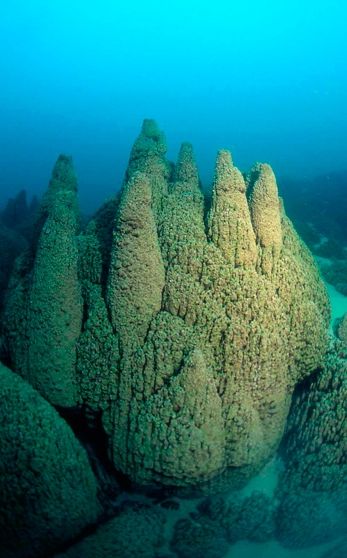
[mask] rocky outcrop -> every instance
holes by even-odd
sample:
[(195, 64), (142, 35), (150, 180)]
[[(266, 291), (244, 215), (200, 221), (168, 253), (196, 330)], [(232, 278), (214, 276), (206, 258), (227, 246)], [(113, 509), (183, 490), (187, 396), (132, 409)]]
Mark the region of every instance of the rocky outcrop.
[(63, 554), (56, 555), (57, 558), (152, 558), (156, 555), (156, 551), (163, 541), (163, 533), (165, 520), (164, 515), (160, 510), (143, 506), (136, 508), (124, 508), (117, 516), (98, 528), (97, 531), (72, 547)]
[(30, 204), (28, 204), (26, 191), (22, 190), (17, 196), (9, 199), (5, 207), (0, 214), (0, 315), (3, 308), (4, 299), (6, 295), (6, 291), (16, 258), (26, 249), (32, 238), (32, 232), (34, 217), (37, 210), (37, 197), (33, 198)]
[(96, 521), (101, 512), (101, 507), (98, 501), (97, 492), (98, 488), (85, 451), (76, 439), (72, 431), (51, 405), (44, 400), (27, 382), (0, 364), (0, 433), (1, 437), (0, 454), (0, 555), (9, 558), (34, 558), (45, 557), (59, 545), (75, 537), (88, 525)]
[(339, 338), (346, 348), (347, 346), (347, 312), (339, 321), (337, 328), (337, 334)]
[(332, 345), (327, 355), (323, 369), (317, 373), (296, 393), (289, 418), (286, 436), (283, 445), (285, 469), (280, 478), (277, 494), (280, 503), (277, 516), (277, 536), (284, 545), (292, 547), (304, 547), (329, 541), (345, 533), (347, 514), (347, 416), (346, 412), (347, 382), (347, 352), (338, 342)]
[(322, 273), (327, 282), (334, 286), (337, 290), (345, 296), (347, 296), (347, 260), (345, 255), (343, 259), (332, 259), (327, 263), (325, 262), (321, 264)]
[(218, 477), (218, 488), (237, 486), (256, 473), (275, 452), (282, 436), (294, 387), (320, 364), (326, 347), (329, 312), (327, 296), (311, 255), (295, 232), (280, 203), (274, 174), (268, 165), (256, 165), (245, 179), (234, 165), (229, 152), (223, 151), (218, 155), (210, 210), (206, 210), (192, 147), (183, 143), (176, 166), (166, 160), (164, 136), (153, 121), (145, 121), (140, 135), (133, 146), (120, 200), (108, 202), (77, 238), (75, 201), (76, 185), (68, 158), (60, 158), (38, 214), (36, 242), (18, 264), (11, 282), (5, 317), (9, 353), (14, 369), (28, 379), (54, 404), (68, 406), (80, 404), (100, 415), (109, 443), (108, 452), (116, 468), (139, 484), (159, 484), (187, 487), (197, 484), (208, 486)]
[[(36, 239), (28, 252), (24, 254), (17, 266), (9, 288), (6, 313), (4, 319), (11, 356), (14, 369), (23, 375), (45, 397), (55, 405), (74, 406), (77, 401), (76, 364), (76, 344), (81, 330), (82, 320), (82, 303), (81, 288), (78, 280), (77, 219), (77, 186), (71, 159), (65, 156), (60, 156), (53, 170), (51, 182), (40, 207), (36, 228)], [(18, 339), (18, 327), (20, 327), (20, 339)], [(20, 350), (18, 344), (22, 345)]]
[(181, 519), (175, 524), (173, 536), (171, 543), (171, 547), (175, 554), (181, 558), (199, 558), (203, 556), (207, 558), (222, 558), (228, 555), (228, 544), (218, 526), (211, 524), (203, 524), (187, 519)]
[(152, 207), (152, 197), (149, 180), (144, 173), (135, 172), (124, 188), (118, 211), (115, 225), (107, 291), (107, 301), (112, 324), (115, 331), (119, 333), (122, 349), (125, 353), (130, 354), (144, 343), (149, 326), (153, 317), (160, 311), (162, 295), (165, 281), (165, 272), (158, 241), (158, 237)]
[[(147, 259), (159, 249), (163, 257), (165, 279), (156, 312), (148, 313), (146, 334), (121, 355), (118, 396), (104, 415), (105, 426), (111, 434), (111, 451), (115, 466), (140, 483), (159, 482), (185, 486), (197, 481), (207, 481), (220, 472), (228, 484), (238, 483), (256, 472), (275, 450), (282, 435), (294, 385), (318, 366), (324, 352), (329, 311), (326, 295), (313, 260), (286, 217), (278, 197), (274, 175), (267, 165), (257, 165), (245, 181), (225, 151), (218, 155), (212, 201), (205, 230), (203, 200), (191, 146), (184, 144), (170, 182), (162, 191), (161, 203), (155, 205), (154, 220), (157, 224), (158, 241), (153, 238), (153, 224), (147, 235), (149, 248), (142, 256)], [(155, 292), (148, 279), (149, 288), (140, 304), (123, 290), (128, 302), (126, 307), (128, 321)], [(137, 329), (135, 321), (118, 325), (114, 320), (114, 329), (130, 343)], [(121, 280), (116, 282), (118, 286), (133, 282), (131, 275), (137, 256), (127, 266), (120, 265)], [(125, 311), (118, 312), (119, 297), (108, 296), (108, 304), (119, 320)], [(132, 233), (127, 234), (122, 221), (121, 242), (132, 250)], [(121, 204), (126, 204), (134, 173), (124, 189)], [(153, 139), (141, 137), (140, 145), (150, 145)], [(149, 185), (153, 178), (150, 164), (146, 174)], [(210, 414), (208, 430), (203, 419)], [(146, 240), (135, 237), (137, 245)], [(142, 286), (142, 277), (136, 281)], [(163, 268), (159, 263), (156, 272)]]
[(347, 554), (347, 539), (345, 536), (340, 543), (339, 543), (331, 549), (326, 552), (322, 557), (323, 558), (344, 558)]
[(7, 227), (16, 231), (26, 237), (31, 225), (32, 225), (33, 219), (38, 208), (38, 200), (36, 196), (33, 197), (29, 204), (27, 197), (27, 193), (25, 190), (21, 190), (15, 197), (8, 200), (6, 206), (0, 214), (0, 221)]
[(0, 223), (0, 312), (1, 312), (5, 296), (5, 292), (12, 272), (15, 260), (19, 255), (27, 247), (27, 243), (23, 236), (17, 233), (4, 225)]

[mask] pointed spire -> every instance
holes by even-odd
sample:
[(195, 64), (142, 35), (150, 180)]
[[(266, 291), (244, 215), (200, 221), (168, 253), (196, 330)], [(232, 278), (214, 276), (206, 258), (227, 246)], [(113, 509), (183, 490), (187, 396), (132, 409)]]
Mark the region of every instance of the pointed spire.
[(144, 119), (141, 130), (141, 135), (148, 138), (159, 141), (162, 139), (163, 135), (154, 119)]
[(132, 148), (128, 165), (125, 177), (125, 184), (129, 182), (135, 172), (142, 172), (147, 176), (151, 184), (152, 196), (152, 204), (156, 221), (158, 220), (162, 205), (163, 200), (168, 191), (168, 183), (171, 172), (171, 168), (165, 157), (167, 149), (165, 137), (158, 127), (154, 120), (146, 119), (143, 123), (141, 131)]
[(166, 265), (170, 261), (176, 260), (191, 276), (200, 273), (196, 265), (198, 259), (196, 254), (203, 248), (206, 238), (204, 219), (204, 196), (200, 186), (198, 171), (194, 156), (192, 145), (188, 143), (182, 143), (174, 175), (174, 181), (165, 200), (161, 216), (159, 229), (162, 252)]
[(151, 188), (149, 180), (144, 173), (137, 172), (132, 177), (123, 190), (116, 220), (108, 282), (107, 298), (112, 324), (115, 329), (119, 334), (122, 345), (130, 350), (140, 346), (143, 342), (152, 317), (160, 310), (165, 277), (164, 267), (159, 246), (157, 231), (151, 204)]
[(78, 186), (71, 156), (64, 155), (60, 154), (53, 168), (48, 188), (43, 196), (36, 215), (36, 219), (34, 227), (34, 246), (36, 246), (36, 242), (47, 217), (51, 211), (59, 210), (61, 203), (57, 198), (65, 198), (66, 202), (69, 198), (71, 203), (75, 205), (75, 211), (77, 214), (77, 194)]
[(190, 186), (192, 190), (199, 188), (199, 178), (198, 171), (194, 155), (193, 148), (192, 144), (185, 142), (181, 144), (181, 145), (176, 166), (174, 180), (177, 183), (184, 183)]
[(39, 232), (33, 266), (29, 297), (30, 303), (28, 309), (28, 379), (39, 392), (55, 405), (72, 406), (77, 403), (77, 389), (75, 375), (76, 353), (76, 343), (80, 332), (82, 320), (82, 302), (80, 285), (78, 279), (78, 265), (77, 232), (78, 222), (77, 199), (77, 183), (71, 158), (60, 156), (53, 170), (52, 177), (41, 207), (41, 228)]
[(258, 242), (262, 248), (273, 247), (276, 251), (280, 250), (282, 243), (281, 214), (281, 208), (275, 176), (270, 165), (258, 163), (251, 171), (249, 181), (249, 199), (252, 221)]
[(146, 118), (143, 122), (140, 134), (135, 141), (131, 152), (126, 177), (127, 181), (135, 171), (147, 172), (151, 172), (151, 166), (165, 159), (165, 155), (167, 150), (166, 141), (164, 133), (160, 131), (155, 121)]
[(142, 405), (138, 419), (138, 426), (130, 442), (137, 448), (136, 458), (132, 462), (136, 480), (142, 482), (151, 479), (154, 471), (156, 479), (162, 480), (169, 478), (173, 485), (185, 485), (210, 478), (223, 468), (225, 461), (225, 433), (222, 412), (222, 404), (211, 371), (207, 368), (203, 353), (198, 348), (189, 353), (180, 371), (169, 379), (165, 385), (151, 395)]
[(49, 185), (49, 191), (66, 190), (70, 191), (77, 192), (77, 180), (73, 166), (72, 157), (62, 154), (58, 158), (52, 172), (52, 176)]
[(225, 149), (223, 149), (218, 152), (216, 161), (214, 185), (217, 193), (224, 191), (236, 191), (245, 192), (246, 187), (241, 174), (233, 164), (232, 157), (230, 151)]
[(226, 150), (221, 150), (217, 157), (212, 199), (212, 203), (208, 220), (208, 231), (210, 240), (220, 249), (224, 256), (233, 266), (248, 266), (255, 264), (257, 253), (254, 232), (252, 226), (246, 195), (246, 186), (241, 173), (233, 164), (230, 152)]

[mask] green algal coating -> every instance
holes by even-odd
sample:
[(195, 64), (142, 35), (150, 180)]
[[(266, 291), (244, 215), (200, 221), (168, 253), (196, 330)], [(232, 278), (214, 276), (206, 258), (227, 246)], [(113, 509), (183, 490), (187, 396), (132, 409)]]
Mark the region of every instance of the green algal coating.
[[(326, 347), (329, 310), (327, 295), (311, 256), (294, 231), (281, 206), (273, 173), (269, 165), (257, 165), (247, 179), (248, 191), (243, 177), (232, 164), (230, 154), (224, 151), (218, 155), (212, 200), (205, 233), (203, 200), (191, 146), (183, 143), (172, 179), (163, 190), (154, 229), (152, 217), (146, 219), (147, 226), (137, 226), (148, 210), (148, 205), (140, 212), (143, 188), (136, 191), (131, 182), (124, 190), (116, 223), (109, 281), (109, 306), (115, 331), (119, 334), (123, 350), (119, 366), (119, 387), (117, 399), (104, 414), (104, 424), (110, 434), (110, 454), (116, 466), (139, 483), (159, 482), (181, 486), (207, 481), (218, 473), (222, 473), (219, 486), (234, 485), (255, 473), (275, 452), (283, 434), (293, 388), (298, 380), (310, 374), (320, 363)], [(166, 274), (161, 267), (159, 284), (151, 263), (146, 268), (149, 274), (145, 283), (139, 270), (161, 252)], [(211, 455), (202, 469), (197, 465), (195, 455)], [(207, 438), (202, 415), (208, 417), (213, 427)], [(188, 390), (192, 395), (179, 404), (179, 397)], [(147, 302), (157, 295), (157, 308)], [(193, 374), (197, 380), (194, 389), (189, 380)], [(160, 291), (153, 289), (153, 282), (160, 286)], [(158, 292), (162, 294), (160, 306)]]
[[(223, 489), (245, 482), (273, 456), (282, 437), (294, 388), (320, 365), (327, 346), (327, 330), (330, 312), (327, 295), (312, 256), (295, 232), (282, 207), (273, 172), (268, 165), (258, 164), (245, 179), (234, 165), (227, 150), (218, 154), (210, 209), (207, 213), (191, 144), (183, 143), (175, 167), (166, 162), (164, 137), (153, 121), (146, 121), (133, 148), (120, 199), (106, 203), (77, 239), (74, 212), (68, 201), (76, 192), (63, 172), (55, 173), (54, 187), (44, 200), (39, 238), (15, 272), (6, 309), (6, 340), (15, 369), (36, 383), (49, 399), (60, 404), (79, 403), (102, 415), (102, 423), (108, 438), (110, 456), (116, 468), (141, 484), (155, 483), (189, 488), (198, 483)], [(52, 256), (50, 247), (64, 221), (64, 231), (60, 232), (65, 248)], [(53, 294), (52, 285), (60, 290), (45, 321), (48, 300)], [(65, 347), (64, 371), (57, 372), (62, 340)], [(62, 336), (67, 303), (70, 319)], [(35, 369), (35, 356), (45, 359)], [(84, 301), (82, 319), (80, 290)], [(29, 303), (32, 293), (35, 312)], [(43, 339), (48, 353), (43, 354)], [(78, 243), (79, 260), (74, 249)]]
[(36, 227), (37, 236), (30, 250), (22, 258), (22, 263), (17, 267), (11, 286), (5, 321), (10, 340), (17, 336), (17, 341), (11, 341), (21, 348), (13, 351), (12, 361), (15, 371), (19, 372), (53, 404), (63, 406), (74, 406), (78, 399), (76, 376), (76, 342), (80, 332), (82, 320), (82, 299), (78, 276), (78, 254), (76, 236), (78, 221), (77, 198), (77, 184), (70, 157), (60, 155), (54, 168), (48, 190), (43, 199)]
[(241, 173), (232, 163), (231, 156), (228, 151), (224, 150), (219, 152), (217, 160), (211, 210), (209, 216), (209, 238), (220, 250), (231, 265), (237, 267), (241, 266), (248, 267), (255, 265), (257, 254), (255, 235), (252, 226), (246, 195), (246, 186)]
[(283, 451), (286, 467), (280, 478), (277, 494), (280, 503), (277, 519), (278, 536), (284, 545), (294, 547), (303, 547), (326, 542), (344, 533), (347, 514), (347, 494), (346, 490), (347, 470), (347, 355), (340, 342), (332, 343), (327, 354), (323, 369), (309, 380), (305, 390), (301, 389), (294, 398), (283, 446)]
[(322, 557), (323, 558), (344, 558), (347, 554), (347, 538), (346, 536), (341, 540), (331, 549), (326, 552)]
[(135, 142), (131, 152), (125, 179), (126, 184), (131, 179), (134, 173), (140, 172), (146, 175), (149, 180), (152, 193), (154, 217), (157, 217), (162, 207), (162, 201), (168, 190), (168, 179), (171, 172), (171, 167), (165, 158), (167, 148), (164, 134), (160, 131), (155, 121), (150, 119), (144, 120), (140, 135)]
[(181, 146), (172, 184), (170, 184), (169, 192), (163, 202), (163, 208), (160, 214), (158, 227), (160, 247), (166, 267), (178, 263), (183, 271), (192, 276), (201, 272), (201, 254), (199, 250), (206, 238), (204, 223), (204, 199), (200, 186), (198, 172), (191, 144), (185, 143)]
[(75, 374), (76, 356), (76, 343), (80, 330), (82, 318), (82, 302), (79, 284), (77, 278), (77, 248), (74, 236), (76, 224), (69, 200), (56, 198), (60, 208), (51, 212), (42, 230), (34, 265), (30, 295), (30, 307), (28, 319), (29, 342), (28, 359), (28, 377), (31, 383), (55, 405), (73, 406), (77, 399), (77, 390)]
[[(85, 314), (82, 331), (77, 344), (77, 380), (79, 388), (81, 402), (86, 404), (95, 411), (107, 408), (110, 403), (117, 395), (118, 383), (118, 362), (119, 356), (118, 337), (114, 335), (103, 295), (102, 279), (103, 275), (103, 259), (101, 249), (99, 216), (90, 222), (84, 235), (79, 238), (79, 251), (80, 255), (79, 270), (85, 307)], [(105, 235), (101, 235), (102, 240), (106, 242)]]
[(148, 481), (149, 474), (152, 479), (160, 481), (163, 476), (170, 478), (173, 467), (175, 471), (175, 480), (181, 479), (182, 484), (189, 484), (191, 478), (207, 479), (223, 467), (224, 447), (224, 434), (221, 401), (217, 393), (216, 386), (206, 367), (202, 353), (196, 349), (187, 356), (180, 371), (142, 404), (136, 407), (136, 428), (133, 428), (132, 448), (137, 454), (140, 467), (136, 467), (136, 482)]
[(27, 243), (25, 238), (18, 232), (6, 227), (0, 220), (0, 313), (2, 310), (2, 306), (5, 293), (14, 264), (15, 258), (25, 250)]
[(91, 469), (86, 452), (80, 445), (70, 428), (49, 403), (42, 398), (32, 387), (19, 376), (0, 364), (0, 433), (1, 437), (0, 458), (0, 499), (1, 503), (0, 524), (0, 555), (9, 558), (37, 558), (46, 556), (59, 545), (77, 536), (87, 525), (96, 521), (101, 511), (97, 496), (97, 484)]
[(337, 331), (338, 336), (345, 346), (347, 346), (347, 313), (345, 313), (343, 317), (341, 319), (338, 324)]
[(277, 260), (281, 250), (282, 244), (281, 211), (276, 180), (273, 172), (271, 168), (268, 164), (261, 164), (257, 163), (251, 170), (248, 176), (248, 194), (251, 218), (259, 249), (259, 264), (264, 273), (271, 273), (274, 262)]
[(5, 299), (5, 304), (4, 311), (2, 315), (2, 327), (4, 331), (8, 353), (10, 356), (12, 368), (24, 378), (28, 380), (27, 359), (28, 347), (27, 324), (28, 300), (30, 288), (30, 271), (32, 263), (30, 251), (26, 251), (17, 258), (9, 283)]
[(145, 174), (136, 172), (125, 186), (119, 207), (115, 226), (107, 293), (107, 301), (113, 327), (119, 333), (121, 346), (124, 351), (128, 352), (133, 350), (144, 342), (151, 319), (161, 308), (162, 293), (165, 280), (164, 267), (159, 247), (156, 226), (151, 206), (152, 201), (150, 184)]
[(54, 556), (57, 558), (152, 558), (156, 555), (156, 551), (163, 542), (163, 533), (165, 520), (163, 512), (157, 509), (148, 509), (144, 507), (137, 510), (127, 509), (123, 510), (120, 514), (103, 525), (99, 527), (97, 531), (80, 542), (74, 545), (64, 553)]

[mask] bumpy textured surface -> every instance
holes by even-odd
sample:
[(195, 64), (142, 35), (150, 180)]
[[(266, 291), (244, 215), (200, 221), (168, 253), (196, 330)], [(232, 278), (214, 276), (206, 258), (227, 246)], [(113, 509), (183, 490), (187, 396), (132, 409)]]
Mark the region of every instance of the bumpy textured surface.
[[(77, 187), (70, 157), (60, 156), (53, 170), (51, 182), (41, 205), (36, 230), (36, 240), (28, 253), (24, 255), (12, 279), (9, 291), (5, 321), (14, 370), (19, 372), (44, 396), (55, 405), (72, 406), (77, 403), (76, 362), (76, 343), (81, 330), (82, 318), (82, 299), (77, 267), (78, 255), (76, 235), (77, 223)], [(20, 327), (21, 339), (18, 338), (18, 327)]]
[(224, 537), (231, 545), (241, 540), (247, 540), (260, 543), (265, 542), (273, 538), (275, 531), (275, 506), (273, 501), (263, 493), (254, 491), (249, 497), (243, 498), (230, 498), (229, 500), (220, 496), (210, 497), (200, 503), (198, 510), (193, 519), (202, 525), (209, 525), (219, 529), (223, 534)]
[(56, 555), (57, 558), (154, 558), (156, 554), (156, 550), (163, 541), (164, 519), (164, 515), (160, 510), (143, 507), (138, 509), (125, 509), (116, 517), (100, 527), (94, 534), (87, 537), (81, 542), (71, 547), (68, 551), (63, 554)]
[(15, 259), (26, 247), (27, 243), (23, 236), (7, 227), (0, 222), (0, 311), (1, 313), (5, 292), (14, 263)]
[(324, 276), (328, 283), (332, 284), (339, 292), (346, 296), (347, 296), (347, 259), (340, 260), (336, 259), (332, 259), (328, 265), (322, 263), (322, 272)]
[(207, 558), (222, 558), (226, 556), (229, 550), (229, 546), (225, 539), (221, 530), (217, 525), (195, 522), (189, 519), (181, 519), (175, 525), (171, 546), (172, 550), (181, 558), (199, 558), (203, 556)]
[(125, 185), (118, 210), (113, 243), (108, 283), (107, 296), (112, 325), (119, 334), (123, 352), (130, 353), (143, 344), (152, 318), (160, 311), (162, 295), (165, 279), (165, 272), (158, 241), (157, 231), (151, 205), (152, 201), (150, 184), (145, 174), (136, 171)]
[(52, 407), (28, 384), (15, 374), (0, 364), (0, 433), (1, 437), (0, 454), (0, 554), (5, 558), (36, 558), (44, 556), (55, 549), (57, 545), (74, 537), (87, 525), (95, 521), (101, 511), (97, 497), (97, 485), (85, 451), (79, 444), (70, 428)]
[(338, 336), (339, 338), (346, 347), (347, 347), (347, 312), (341, 319), (338, 325), (337, 330)]
[(347, 516), (347, 354), (339, 342), (329, 349), (324, 367), (295, 398), (288, 422), (288, 431), (285, 439), (284, 454), (286, 467), (280, 479), (277, 495), (280, 501), (277, 519), (278, 537), (285, 546), (302, 547), (327, 541), (345, 532)]
[[(317, 367), (325, 350), (329, 311), (326, 293), (311, 255), (295, 233), (280, 204), (274, 174), (268, 165), (257, 164), (244, 179), (226, 150), (218, 154), (210, 208), (207, 212), (191, 145), (183, 143), (176, 166), (165, 160), (165, 139), (153, 121), (146, 120), (132, 150), (120, 200), (107, 202), (76, 240), (74, 209), (65, 200), (76, 192), (66, 160), (61, 161), (39, 212), (37, 245), (18, 263), (11, 284), (6, 317), (10, 354), (15, 369), (35, 384), (48, 399), (59, 405), (81, 404), (102, 415), (102, 422), (109, 439), (109, 452), (115, 467), (140, 484), (156, 483), (186, 487), (199, 483), (208, 483), (220, 472), (220, 489), (243, 482), (257, 471), (275, 451), (282, 436), (294, 386)], [(58, 234), (62, 241), (56, 252), (51, 249)], [(54, 292), (58, 293), (48, 312), (48, 303)], [(77, 263), (75, 243), (79, 245), (79, 259)], [(83, 318), (81, 322), (81, 291), (83, 300)]]
[(325, 553), (322, 557), (323, 558), (345, 558), (347, 555), (347, 537), (345, 537), (341, 542)]
[[(32, 229), (38, 203), (37, 198), (33, 198), (29, 206), (26, 193), (23, 189), (16, 197), (9, 199), (5, 208), (0, 214), (0, 314), (1, 314), (5, 293), (12, 270), (15, 259), (25, 250), (31, 240), (32, 234)], [(1, 334), (1, 321), (0, 323), (0, 336)]]
[(88, 225), (86, 231), (79, 238), (79, 275), (82, 287), (85, 314), (82, 331), (77, 344), (77, 378), (80, 402), (86, 405), (93, 411), (107, 409), (117, 395), (118, 389), (118, 374), (119, 350), (118, 335), (114, 333), (103, 296), (109, 267), (111, 250), (114, 219), (118, 205), (118, 200), (110, 200), (102, 207)]
[[(145, 229), (139, 217), (133, 218), (134, 197), (139, 180), (157, 184), (158, 169), (166, 169), (161, 133), (152, 131), (147, 136), (147, 123), (135, 145), (141, 145), (141, 175), (137, 175), (136, 159), (130, 162), (130, 178), (125, 187), (116, 224), (107, 302), (120, 342), (119, 383), (117, 396), (104, 416), (104, 423), (111, 436), (111, 455), (116, 466), (139, 483), (157, 482), (184, 486), (209, 479), (219, 472), (223, 472), (227, 483), (239, 482), (242, 470), (246, 477), (257, 471), (275, 450), (283, 432), (293, 386), (319, 364), (326, 345), (326, 330), (329, 314), (327, 297), (312, 258), (296, 234), (281, 208), (273, 173), (268, 165), (257, 165), (247, 178), (247, 184), (224, 150), (218, 156), (211, 208), (205, 222), (203, 198), (191, 147), (184, 143), (167, 188), (161, 188), (161, 203), (156, 190), (153, 214), (156, 230), (152, 218), (147, 217)], [(153, 260), (157, 262), (156, 290), (148, 279), (148, 291), (143, 293), (144, 268), (150, 273)], [(124, 251), (126, 245), (134, 258), (126, 265), (120, 265)], [(139, 291), (127, 293), (127, 285), (139, 285)], [(139, 249), (146, 241), (140, 236), (147, 233), (147, 251)], [(139, 205), (144, 194), (143, 187), (136, 198)], [(162, 253), (165, 275), (163, 284), (163, 269), (158, 250)], [(117, 297), (111, 288), (113, 281), (119, 291)], [(116, 281), (113, 277), (115, 269), (120, 276)], [(130, 220), (126, 228), (123, 216)], [(151, 209), (146, 204), (143, 215)]]
[(32, 228), (36, 213), (38, 209), (39, 202), (36, 196), (31, 199), (30, 203), (28, 203), (26, 190), (22, 190), (13, 198), (9, 198), (6, 206), (0, 214), (0, 220), (3, 225), (20, 235), (29, 240), (32, 234)]

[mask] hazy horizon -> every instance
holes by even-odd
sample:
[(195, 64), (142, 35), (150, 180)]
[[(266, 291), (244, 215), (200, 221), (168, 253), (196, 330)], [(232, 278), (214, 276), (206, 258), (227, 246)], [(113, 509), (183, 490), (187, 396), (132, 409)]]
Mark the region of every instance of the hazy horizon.
[(167, 136), (169, 159), (175, 160), (181, 141), (192, 141), (204, 186), (211, 181), (216, 153), (219, 148), (230, 148), (237, 167), (245, 170), (257, 161), (269, 161), (278, 177), (308, 178), (346, 168), (345, 153), (347, 76), (345, 70), (347, 40), (344, 27), (347, 9), (341, 2), (333, 1), (327, 6), (324, 1), (292, 2), (287, 6), (271, 1), (233, 6), (225, 1), (206, 3), (179, 0), (171, 7), (160, 1), (133, 2), (128, 6), (102, 0), (96, 6), (88, 2), (27, 2), (15, 0), (2, 8), (0, 27), (3, 56), (0, 61), (2, 84), (0, 91), (1, 130), (0, 135), (0, 205), (24, 187), (28, 192), (41, 194), (47, 186), (53, 165), (59, 153), (72, 154), (79, 182), (81, 206), (84, 212), (100, 204), (120, 187), (133, 141), (138, 135), (143, 118), (154, 118)]

